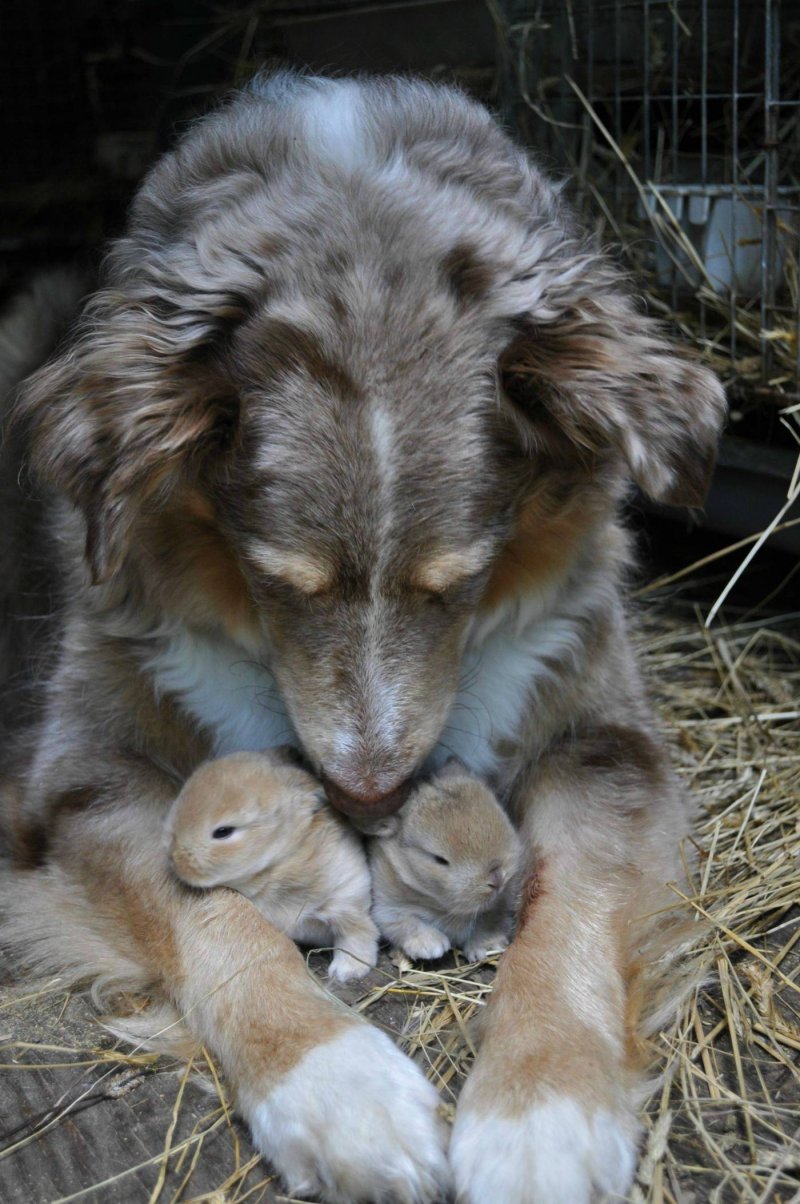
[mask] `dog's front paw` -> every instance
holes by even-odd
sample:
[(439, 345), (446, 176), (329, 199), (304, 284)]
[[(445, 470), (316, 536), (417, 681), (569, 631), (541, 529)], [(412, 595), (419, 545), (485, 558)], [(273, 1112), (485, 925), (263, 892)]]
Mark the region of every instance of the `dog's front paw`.
[(257, 1147), (274, 1164), (293, 1196), (312, 1196), (333, 1204), (392, 1200), (402, 1204), (429, 1204), (446, 1192), (449, 1181), (442, 1126), (437, 1115), (438, 1095), (416, 1066), (384, 1034), (366, 1024), (358, 1024), (306, 1054), (264, 1099), (245, 1109)]
[(505, 1204), (588, 1204), (600, 1198), (624, 1196), (631, 1184), (636, 1164), (636, 1125), (627, 1117), (601, 1109), (589, 1111), (569, 1096), (547, 1094), (520, 1115), (512, 1116), (468, 1106), (459, 1108), (450, 1146), (450, 1159), (459, 1204), (484, 1204), (488, 1201), (501, 1201)]

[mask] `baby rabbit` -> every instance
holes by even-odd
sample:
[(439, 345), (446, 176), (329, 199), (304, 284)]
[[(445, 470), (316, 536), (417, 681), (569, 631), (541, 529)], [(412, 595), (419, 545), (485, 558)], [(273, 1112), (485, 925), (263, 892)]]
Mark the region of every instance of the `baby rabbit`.
[(319, 782), (293, 762), (289, 753), (275, 748), (265, 753), (237, 753), (204, 764), (188, 779), (172, 807), (166, 823), (172, 864), (178, 877), (194, 887), (229, 886), (252, 900), (266, 918), (294, 940), (313, 945), (335, 945), (329, 973), (341, 983), (364, 975), (377, 961), (378, 931), (370, 917), (370, 876), (360, 837), (329, 806)]
[(521, 861), (521, 843), (509, 819), (489, 789), (474, 779), (457, 761), (450, 761), (433, 779), (417, 788), (399, 814), (377, 827), (368, 847), (373, 889), (373, 916), (381, 933), (413, 959), (439, 958), (455, 943), (470, 961), (483, 959), (489, 951), (506, 948), (512, 921), (516, 876)]

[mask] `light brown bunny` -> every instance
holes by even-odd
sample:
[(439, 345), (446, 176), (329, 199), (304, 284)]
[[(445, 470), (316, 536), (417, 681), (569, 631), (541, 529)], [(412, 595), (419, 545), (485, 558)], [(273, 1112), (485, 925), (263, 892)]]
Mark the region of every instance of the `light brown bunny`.
[(370, 917), (370, 874), (359, 838), (346, 821), (331, 809), (318, 782), (293, 761), (290, 754), (276, 748), (267, 753), (237, 753), (205, 763), (191, 775), (171, 808), (167, 823), (172, 865), (182, 881), (197, 887), (229, 886), (252, 900), (264, 916), (294, 940), (313, 945), (333, 944), (335, 952), (329, 970), (331, 977), (344, 982), (364, 975), (377, 961), (377, 930)]
[(460, 947), (471, 962), (507, 946), (512, 922), (515, 881), (521, 858), (521, 844), (513, 826), (490, 790), (470, 775), (457, 761), (451, 761), (432, 780), (418, 787), (399, 815), (378, 826), (368, 848), (373, 887), (373, 917), (382, 934), (413, 959), (437, 958), (454, 945)]

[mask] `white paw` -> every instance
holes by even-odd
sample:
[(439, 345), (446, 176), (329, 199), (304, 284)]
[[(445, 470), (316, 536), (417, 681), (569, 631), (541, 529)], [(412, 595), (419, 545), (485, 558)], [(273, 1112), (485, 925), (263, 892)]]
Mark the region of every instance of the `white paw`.
[(561, 1095), (550, 1095), (518, 1118), (483, 1114), (476, 1109), (458, 1110), (450, 1147), (450, 1158), (459, 1204), (484, 1204), (488, 1201), (501, 1201), (505, 1204), (589, 1204), (600, 1196), (623, 1197), (632, 1183), (636, 1162), (636, 1130), (632, 1121), (601, 1109), (588, 1115), (577, 1101)]
[(509, 939), (503, 934), (490, 934), (465, 945), (463, 949), (464, 954), (468, 961), (482, 961), (491, 954), (504, 951), (509, 946)]
[(337, 949), (331, 961), (328, 972), (329, 976), (336, 981), (343, 983), (361, 978), (377, 963), (377, 941), (373, 949), (354, 950)]
[(257, 1146), (276, 1167), (292, 1196), (312, 1196), (333, 1204), (396, 1201), (400, 1204), (430, 1204), (446, 1191), (449, 1181), (442, 1128), (436, 1112), (439, 1096), (420, 1071), (381, 1031), (361, 1022), (308, 1053), (261, 1102), (250, 1108), (242, 1101)]
[(401, 946), (403, 951), (413, 960), (432, 960), (442, 957), (451, 947), (451, 942), (445, 934), (434, 928), (421, 926), (417, 931), (402, 940)]

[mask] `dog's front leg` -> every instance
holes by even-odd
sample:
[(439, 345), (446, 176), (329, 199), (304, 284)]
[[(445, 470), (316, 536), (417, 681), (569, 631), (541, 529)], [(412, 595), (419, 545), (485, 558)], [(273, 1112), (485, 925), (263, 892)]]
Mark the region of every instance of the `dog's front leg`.
[[(448, 1176), (436, 1112), (438, 1095), (416, 1066), (381, 1032), (358, 1018), (315, 983), (295, 945), (264, 918), (250, 901), (232, 890), (195, 891), (171, 876), (161, 834), (165, 812), (175, 788), (152, 771), (140, 776), (128, 766), (121, 789), (71, 791), (72, 808), (52, 799), (59, 818), (51, 827), (51, 855), (56, 872), (48, 871), (41, 885), (55, 897), (36, 903), (47, 924), (63, 927), (55, 956), (96, 972), (115, 964), (150, 980), (170, 998), (194, 1035), (216, 1055), (259, 1149), (274, 1163), (292, 1193), (336, 1202), (396, 1200), (424, 1204), (437, 1197)], [(75, 801), (82, 796), (91, 801), (83, 811)]]
[(642, 1070), (637, 1064), (634, 1006), (640, 1007), (641, 961), (668, 953), (677, 930), (655, 914), (675, 901), (662, 884), (678, 875), (677, 845), (685, 823), (683, 806), (657, 744), (643, 731), (609, 728), (576, 738), (542, 765), (527, 784), (522, 798), (523, 826), (529, 857), (517, 935), (502, 961), (486, 1016), (478, 1059), (461, 1097), (451, 1147), (451, 1161), (462, 1204), (586, 1204), (605, 1193), (625, 1194), (634, 1174), (638, 1133), (637, 1096)]

